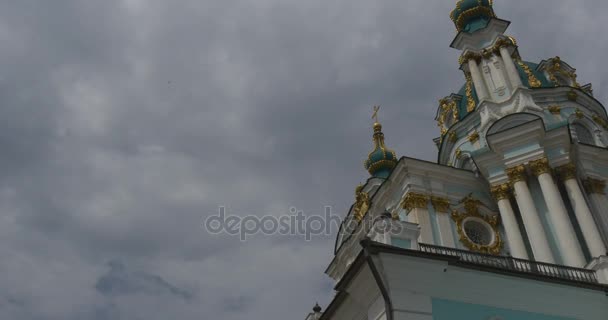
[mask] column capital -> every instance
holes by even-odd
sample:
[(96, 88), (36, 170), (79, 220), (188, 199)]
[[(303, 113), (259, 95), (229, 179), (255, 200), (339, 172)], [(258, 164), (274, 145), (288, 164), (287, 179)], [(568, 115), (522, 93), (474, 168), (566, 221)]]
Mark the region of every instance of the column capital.
[(537, 177), (543, 174), (552, 172), (551, 171), (551, 167), (549, 166), (548, 159), (546, 158), (540, 158), (542, 159), (535, 160), (530, 162), (529, 165), (534, 175)]
[(518, 166), (506, 169), (506, 172), (509, 178), (510, 182), (511, 183), (515, 183), (521, 181), (525, 181), (526, 179), (526, 171), (524, 165), (520, 165)]
[(450, 202), (449, 204), (449, 199), (446, 198), (433, 196), (432, 198), (431, 196), (431, 202), (435, 210), (438, 212), (446, 213), (449, 212)]
[(590, 194), (605, 194), (606, 182), (605, 180), (596, 179), (590, 178), (589, 178), (584, 181), (584, 185), (587, 190)]
[(574, 164), (570, 163), (565, 165), (564, 165), (557, 168), (559, 173), (561, 177), (564, 181), (566, 180), (575, 179), (576, 177), (577, 172), (576, 167)]
[(413, 192), (409, 192), (403, 199), (402, 202), (402, 206), (405, 210), (409, 211), (416, 208), (427, 208), (427, 204), (429, 199), (429, 197), (423, 194)]
[(510, 191), (510, 185), (507, 183), (499, 185), (498, 185), (491, 188), (491, 191), (492, 195), (496, 201), (505, 200), (505, 199), (509, 199)]

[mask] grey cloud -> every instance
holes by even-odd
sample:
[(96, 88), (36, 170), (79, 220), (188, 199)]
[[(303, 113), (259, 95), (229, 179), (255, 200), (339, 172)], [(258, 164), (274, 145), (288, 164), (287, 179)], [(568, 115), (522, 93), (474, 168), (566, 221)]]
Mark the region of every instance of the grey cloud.
[[(282, 214), (294, 205), (308, 214), (322, 214), (324, 205), (332, 205), (335, 213), (344, 213), (352, 203), (354, 187), (368, 177), (361, 164), (371, 147), (370, 109), (372, 104), (382, 104), (381, 116), (388, 145), (400, 154), (434, 161), (436, 151), (431, 139), (439, 134), (433, 120), (438, 99), (459, 89), (464, 79), (457, 67), (458, 52), (448, 47), (455, 33), (448, 15), (456, 1), (262, 1), (179, 0), (39, 1), (26, 0), (0, 2), (0, 146), (0, 255), (6, 257), (0, 261), (0, 319), (197, 319), (204, 318), (247, 319), (304, 317), (316, 300), (325, 307), (332, 296), (330, 281), (322, 274), (331, 258), (333, 238), (318, 238), (310, 242), (258, 237), (243, 244), (233, 237), (208, 235), (202, 228), (204, 219), (224, 204), (232, 214)], [(603, 15), (608, 9), (606, 1), (529, 1), (495, 1), (498, 15), (513, 22), (510, 31), (519, 41), (523, 58), (534, 61), (558, 55), (578, 69), (580, 82), (593, 82), (599, 101), (608, 99), (608, 78), (601, 68), (607, 48)], [(105, 263), (115, 258), (128, 266), (123, 274)], [(98, 280), (102, 283), (102, 292), (95, 289)]]

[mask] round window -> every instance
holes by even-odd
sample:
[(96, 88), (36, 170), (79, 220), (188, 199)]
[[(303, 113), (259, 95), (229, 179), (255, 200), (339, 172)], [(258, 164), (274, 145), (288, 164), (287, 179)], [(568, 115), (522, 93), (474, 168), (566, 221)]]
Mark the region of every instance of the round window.
[(493, 233), (490, 227), (484, 223), (473, 219), (470, 219), (464, 222), (464, 230), (467, 237), (474, 243), (478, 245), (484, 246), (488, 246), (492, 244), (493, 240)]

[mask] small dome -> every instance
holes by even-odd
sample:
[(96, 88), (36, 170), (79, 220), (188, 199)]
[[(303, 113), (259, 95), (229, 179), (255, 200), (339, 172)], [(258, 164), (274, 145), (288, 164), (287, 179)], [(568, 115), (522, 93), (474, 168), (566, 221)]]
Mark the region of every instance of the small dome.
[(387, 148), (384, 143), (384, 137), (381, 124), (376, 122), (374, 125), (374, 133), (373, 137), (375, 146), (373, 151), (369, 153), (368, 158), (363, 165), (373, 177), (388, 178), (393, 169), (396, 165), (398, 160), (394, 151)]
[(492, 0), (459, 0), (456, 5), (456, 8), (451, 12), (450, 16), (458, 31), (473, 32), (486, 27), (490, 19), (496, 17), (492, 6), (493, 2)]

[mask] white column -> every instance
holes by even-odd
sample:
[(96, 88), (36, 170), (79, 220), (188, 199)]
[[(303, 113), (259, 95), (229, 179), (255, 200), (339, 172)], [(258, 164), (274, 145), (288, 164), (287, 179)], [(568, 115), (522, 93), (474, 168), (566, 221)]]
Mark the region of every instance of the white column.
[(486, 99), (488, 99), (489, 95), (484, 80), (477, 64), (476, 59), (472, 58), (468, 60), (469, 69), (477, 95), (480, 101)]
[(529, 259), (520, 229), (510, 202), (509, 199), (509, 188), (508, 184), (504, 184), (492, 188), (492, 193), (497, 202), (503, 226), (504, 226), (507, 240), (511, 255), (516, 258), (528, 260)]
[[(602, 180), (599, 180), (590, 178), (585, 181), (587, 189), (589, 190), (590, 198), (594, 206), (595, 211), (599, 213), (603, 213), (608, 212), (608, 199), (605, 194), (606, 182)], [(594, 218), (598, 219), (596, 221), (600, 226), (600, 234), (604, 229), (604, 244), (607, 244), (608, 238), (608, 215), (604, 214), (599, 214)]]
[(525, 179), (525, 168), (521, 165), (507, 170), (510, 179), (514, 186), (515, 196), (527, 233), (534, 256), (536, 261), (551, 263), (555, 263), (553, 255), (538, 213), (536, 209), (530, 192)]
[(587, 204), (581, 189), (576, 179), (576, 168), (571, 164), (561, 168), (562, 177), (564, 181), (565, 188), (573, 208), (577, 220), (588, 248), (593, 258), (606, 255), (606, 247), (604, 244), (597, 225)]
[(439, 228), (441, 245), (446, 247), (455, 248), (454, 237), (451, 225), (451, 219), (449, 216), (449, 200), (445, 198), (441, 198), (433, 197), (431, 200), (437, 216), (438, 228)]
[(569, 217), (561, 195), (550, 173), (550, 169), (547, 158), (543, 158), (530, 163), (531, 168), (538, 179), (548, 211), (547, 218), (555, 230), (555, 235), (560, 252), (566, 265), (576, 267), (582, 267), (586, 264), (586, 260)]
[(518, 88), (516, 87), (522, 86), (522, 82), (515, 64), (511, 56), (507, 47), (501, 45), (500, 50), (501, 56), (503, 60), (508, 77), (513, 88)]
[(425, 195), (409, 192), (403, 200), (403, 207), (408, 213), (408, 221), (419, 225), (420, 229), (420, 236), (418, 241), (421, 243), (430, 244), (434, 244), (431, 222), (428, 211), (428, 204), (429, 198)]

